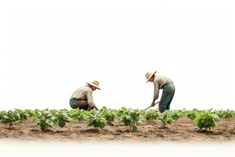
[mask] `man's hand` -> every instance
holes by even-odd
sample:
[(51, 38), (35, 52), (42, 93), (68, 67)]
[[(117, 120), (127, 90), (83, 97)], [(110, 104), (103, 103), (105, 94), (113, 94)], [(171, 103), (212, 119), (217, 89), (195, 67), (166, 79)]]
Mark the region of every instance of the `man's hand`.
[(97, 111), (98, 109), (95, 104), (91, 104), (90, 106), (89, 104), (88, 110), (94, 109), (94, 107)]
[(155, 101), (154, 100), (151, 104), (152, 107), (156, 105)]
[(95, 106), (93, 107), (97, 110), (100, 110)]

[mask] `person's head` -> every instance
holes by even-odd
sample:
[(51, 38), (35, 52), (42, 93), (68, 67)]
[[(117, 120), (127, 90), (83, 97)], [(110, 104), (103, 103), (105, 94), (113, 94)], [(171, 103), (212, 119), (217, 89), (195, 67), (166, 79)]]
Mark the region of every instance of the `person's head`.
[(147, 83), (150, 82), (154, 82), (155, 76), (155, 74), (157, 71), (153, 72), (155, 73), (148, 72), (145, 74), (145, 76), (147, 80), (146, 84)]
[(90, 87), (92, 90), (92, 91), (96, 91), (94, 90), (99, 89), (100, 91), (99, 82), (96, 80), (94, 80), (92, 81), (88, 83), (87, 83)]

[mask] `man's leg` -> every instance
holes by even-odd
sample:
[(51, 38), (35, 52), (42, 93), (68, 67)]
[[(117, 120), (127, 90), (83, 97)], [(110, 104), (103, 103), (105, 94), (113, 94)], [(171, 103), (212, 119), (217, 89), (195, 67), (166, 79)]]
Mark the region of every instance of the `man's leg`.
[(88, 104), (87, 100), (79, 100), (78, 104), (78, 108), (81, 109), (88, 110)]
[(78, 108), (78, 100), (74, 98), (71, 98), (70, 101), (70, 107), (74, 109)]
[(170, 105), (174, 96), (175, 92), (175, 88), (173, 83), (171, 83), (170, 87), (171, 85), (170, 89), (171, 88), (170, 98), (168, 104), (166, 108), (168, 110), (170, 110)]
[(163, 88), (163, 91), (161, 99), (159, 103), (159, 110), (160, 112), (164, 112), (165, 110), (169, 110), (170, 108), (170, 104), (173, 98), (175, 90), (174, 85), (170, 83), (166, 84)]
[(87, 110), (88, 108), (88, 104), (87, 100), (80, 100), (73, 98), (71, 99), (70, 100), (70, 104), (71, 108), (76, 109), (78, 108), (81, 109)]

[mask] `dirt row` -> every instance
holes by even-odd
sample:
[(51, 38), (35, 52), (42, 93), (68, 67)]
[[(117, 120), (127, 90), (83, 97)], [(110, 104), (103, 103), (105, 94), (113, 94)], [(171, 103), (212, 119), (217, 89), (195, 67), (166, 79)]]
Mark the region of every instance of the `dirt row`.
[(114, 123), (114, 126), (110, 126), (106, 125), (103, 129), (96, 129), (87, 127), (87, 122), (68, 123), (64, 128), (54, 127), (45, 132), (41, 131), (38, 125), (30, 119), (14, 125), (12, 128), (8, 128), (8, 126), (4, 124), (0, 123), (0, 139), (10, 139), (35, 140), (49, 140), (56, 141), (54, 140), (65, 141), (138, 141), (142, 142), (169, 141), (197, 141), (229, 141), (235, 142), (235, 118), (229, 119), (221, 119), (218, 126), (211, 130), (207, 131), (203, 130), (199, 130), (191, 120), (187, 118), (181, 118), (172, 124), (167, 126), (166, 128), (161, 128), (161, 122), (156, 121), (152, 122), (145, 122), (139, 126), (137, 132), (131, 132), (127, 126), (124, 126), (118, 123)]

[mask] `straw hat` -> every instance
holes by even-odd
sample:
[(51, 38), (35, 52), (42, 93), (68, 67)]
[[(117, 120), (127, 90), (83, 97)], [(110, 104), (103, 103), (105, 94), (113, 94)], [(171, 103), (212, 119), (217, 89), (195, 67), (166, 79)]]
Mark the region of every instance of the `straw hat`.
[(88, 82), (90, 83), (86, 82), (87, 84), (95, 87), (100, 90), (99, 83), (97, 80), (92, 80), (94, 81)]
[(145, 76), (147, 80), (146, 84), (147, 83), (148, 83), (150, 79), (157, 71), (153, 72), (155, 73), (147, 72), (145, 75)]

